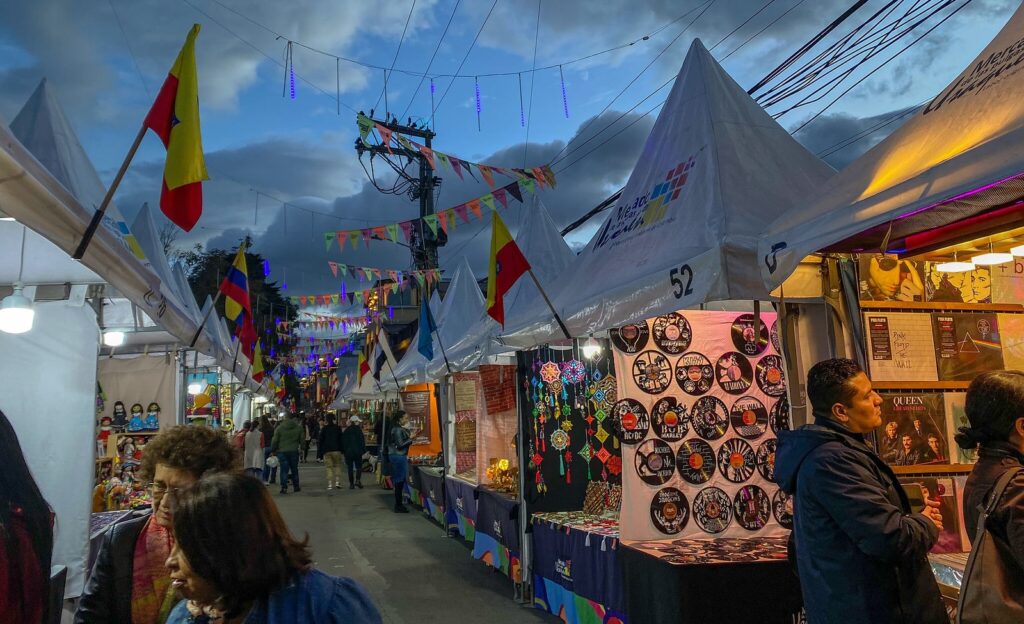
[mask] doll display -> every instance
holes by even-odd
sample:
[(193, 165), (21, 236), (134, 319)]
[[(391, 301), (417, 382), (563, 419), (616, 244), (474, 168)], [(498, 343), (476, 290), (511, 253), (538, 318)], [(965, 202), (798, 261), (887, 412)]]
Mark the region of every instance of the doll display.
[(159, 419), (159, 415), (161, 411), (159, 404), (155, 402), (151, 402), (147, 408), (147, 414), (144, 422), (143, 429), (145, 431), (158, 431), (160, 427)]
[(133, 457), (136, 463), (141, 463), (142, 454), (147, 443), (147, 436), (138, 436), (135, 438), (134, 445), (135, 449), (133, 455)]
[(96, 453), (97, 457), (105, 457), (107, 454), (107, 446), (110, 435), (112, 431), (112, 419), (108, 416), (103, 416), (100, 418), (99, 429), (96, 440), (97, 444)]
[(118, 439), (117, 446), (119, 460), (122, 465), (136, 465), (139, 461), (135, 459), (136, 447), (135, 442), (132, 436), (123, 436)]
[(122, 401), (116, 401), (113, 406), (112, 426), (114, 431), (119, 432), (124, 432), (128, 424), (128, 414)]
[(131, 414), (127, 429), (128, 432), (138, 432), (144, 430), (143, 409), (142, 404), (136, 403), (131, 406)]

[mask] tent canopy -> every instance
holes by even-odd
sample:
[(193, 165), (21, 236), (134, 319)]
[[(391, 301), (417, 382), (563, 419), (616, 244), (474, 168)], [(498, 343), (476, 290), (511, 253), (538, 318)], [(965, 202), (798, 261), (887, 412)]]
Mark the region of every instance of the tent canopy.
[[(554, 302), (573, 337), (712, 300), (765, 299), (770, 295), (755, 271), (757, 240), (765, 224), (816, 190), (834, 172), (798, 143), (777, 123), (721, 68), (699, 40), (693, 41), (669, 97), (656, 122), (625, 188), (597, 233), (562, 276), (563, 286), (554, 295)], [(516, 326), (507, 324), (504, 342), (525, 347), (563, 337), (549, 313)]]
[(1020, 222), (1021, 212), (1008, 216), (1006, 206), (1024, 198), (1024, 106), (1020, 95), (1024, 92), (1024, 74), (1018, 66), (1024, 58), (1024, 10), (1022, 6), (984, 50), (952, 83), (897, 130), (836, 175), (807, 201), (795, 202), (791, 209), (769, 224), (759, 243), (758, 264), (767, 287), (772, 288), (783, 282), (805, 256), (818, 251), (878, 251), (883, 247), (896, 253), (924, 251), (965, 234), (945, 226), (969, 217), (995, 225), (995, 221), (1010, 218)]

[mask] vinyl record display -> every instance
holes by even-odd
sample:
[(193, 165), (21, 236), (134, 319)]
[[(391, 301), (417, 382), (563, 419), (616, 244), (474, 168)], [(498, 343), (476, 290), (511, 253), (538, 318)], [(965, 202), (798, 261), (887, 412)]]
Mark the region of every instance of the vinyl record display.
[(646, 436), (650, 427), (650, 419), (646, 408), (639, 402), (633, 399), (623, 399), (615, 403), (612, 412), (613, 420), (617, 422), (621, 431), (621, 443), (629, 445), (639, 444)]
[(673, 355), (677, 355), (686, 351), (692, 341), (692, 332), (689, 322), (681, 315), (673, 312), (663, 316), (656, 317), (653, 322), (652, 332), (654, 343), (664, 352)]
[[(739, 315), (733, 323), (731, 329), (732, 342), (737, 350), (749, 357), (759, 355), (765, 351), (769, 343), (769, 328), (763, 320), (758, 321), (752, 313)], [(759, 325), (759, 331), (754, 326)]]
[(730, 420), (733, 430), (742, 437), (748, 439), (757, 439), (767, 431), (769, 424), (769, 416), (768, 411), (760, 400), (752, 396), (743, 396), (735, 401), (730, 409)]
[(636, 356), (633, 361), (632, 372), (634, 382), (640, 390), (648, 394), (660, 394), (668, 388), (672, 378), (672, 367), (666, 356), (656, 351), (644, 351)]
[(715, 457), (712, 447), (705, 441), (697, 438), (693, 438), (683, 442), (677, 452), (676, 462), (681, 477), (687, 482), (694, 485), (701, 485), (711, 480), (715, 471)]
[(723, 532), (731, 523), (733, 508), (732, 501), (727, 493), (718, 487), (709, 487), (700, 491), (694, 498), (692, 509), (694, 519), (700, 528), (707, 533), (714, 534)]
[(778, 523), (785, 528), (792, 529), (793, 525), (793, 517), (789, 507), (790, 496), (778, 488), (772, 498), (772, 511), (775, 518)]
[(785, 395), (786, 391), (786, 387), (784, 369), (782, 358), (777, 355), (766, 355), (759, 360), (756, 366), (755, 373), (755, 377), (758, 387), (767, 395), (773, 397), (779, 397)]
[(667, 487), (658, 491), (653, 497), (650, 507), (650, 516), (653, 524), (657, 530), (666, 535), (674, 535), (680, 532), (687, 524), (690, 514), (689, 505), (685, 496), (679, 489)]
[(773, 433), (777, 434), (781, 430), (790, 430), (790, 407), (788, 397), (784, 395), (773, 405), (769, 413), (769, 424)]
[(753, 382), (753, 370), (746, 356), (738, 352), (725, 352), (716, 363), (716, 378), (723, 391), (735, 395), (742, 395), (750, 388)]
[(657, 439), (652, 439), (646, 441), (637, 448), (635, 456), (635, 466), (638, 476), (646, 483), (652, 485), (661, 485), (670, 480), (675, 471), (675, 456), (670, 446), (666, 443)]
[(656, 436), (668, 442), (676, 442), (683, 439), (688, 431), (688, 417), (685, 405), (679, 403), (675, 397), (667, 396), (659, 399), (651, 409), (651, 420)]
[(771, 501), (763, 489), (755, 485), (747, 485), (738, 490), (734, 500), (736, 522), (745, 529), (754, 531), (764, 528), (771, 517)]
[(777, 319), (772, 325), (770, 332), (771, 342), (775, 352), (780, 354), (782, 353), (781, 340), (779, 332), (779, 324)]
[(714, 368), (708, 358), (699, 352), (690, 352), (682, 355), (676, 362), (675, 374), (676, 382), (685, 393), (692, 396), (700, 396), (705, 394), (712, 388), (714, 381)]
[(768, 439), (761, 443), (756, 450), (756, 465), (758, 471), (764, 479), (774, 482), (774, 470), (777, 441), (774, 439)]
[(747, 480), (755, 472), (756, 460), (755, 452), (750, 444), (740, 438), (733, 438), (726, 441), (718, 450), (718, 470), (728, 480), (735, 483), (741, 483)]
[(621, 351), (628, 354), (634, 354), (638, 353), (645, 348), (649, 340), (650, 331), (646, 321), (628, 324), (617, 328), (612, 328), (609, 332), (613, 345)]
[(695, 433), (706, 440), (716, 440), (724, 436), (729, 426), (729, 415), (725, 403), (716, 397), (712, 396), (698, 398), (691, 409), (690, 421)]

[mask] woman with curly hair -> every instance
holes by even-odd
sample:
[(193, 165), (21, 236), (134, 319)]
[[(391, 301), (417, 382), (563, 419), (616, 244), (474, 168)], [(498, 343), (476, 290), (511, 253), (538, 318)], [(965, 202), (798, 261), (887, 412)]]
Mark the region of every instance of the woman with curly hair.
[[(349, 624), (381, 624), (381, 617), (365, 590), (351, 579), (332, 577), (313, 568), (307, 538), (300, 542), (292, 536), (267, 490), (259, 480), (237, 473), (222, 473), (204, 477), (175, 497), (173, 520), (175, 545), (166, 563), (173, 585), (187, 600), (173, 608), (168, 624)], [(232, 509), (237, 513), (225, 514), (224, 509)]]
[(75, 619), (75, 624), (163, 624), (177, 599), (164, 565), (174, 543), (171, 534), (172, 516), (170, 502), (178, 491), (193, 484), (204, 474), (241, 469), (239, 452), (222, 433), (209, 428), (196, 426), (176, 426), (158, 435), (146, 446), (141, 459), (140, 474), (148, 481), (153, 500), (152, 513), (145, 512), (113, 525), (105, 535), (85, 591), (81, 597)]

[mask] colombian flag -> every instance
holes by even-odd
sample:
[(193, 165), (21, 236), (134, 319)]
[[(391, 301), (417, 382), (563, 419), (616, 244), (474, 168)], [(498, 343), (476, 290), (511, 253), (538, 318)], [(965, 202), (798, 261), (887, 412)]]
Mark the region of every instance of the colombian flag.
[(496, 211), (492, 211), (492, 232), (487, 289), (487, 314), (504, 326), (504, 316), (503, 299), (504, 295), (521, 276), (531, 268), (529, 264)]
[(257, 340), (255, 345), (254, 356), (252, 362), (252, 368), (251, 375), (252, 379), (258, 383), (262, 382), (266, 373), (263, 365), (263, 361), (259, 339)]
[(253, 345), (258, 338), (253, 322), (247, 277), (247, 270), (244, 243), (239, 249), (233, 262), (222, 282), (219, 289), (225, 298), (225, 317), (235, 323), (236, 333), (241, 341), (241, 349), (251, 362), (254, 357)]
[(363, 377), (370, 372), (370, 368), (369, 363), (364, 353), (360, 351), (357, 361), (357, 386), (361, 385)]
[(195, 24), (188, 35), (186, 41), (144, 122), (144, 126), (153, 130), (162, 140), (167, 150), (160, 204), (162, 212), (176, 225), (186, 231), (190, 231), (199, 219), (202, 211), (202, 194), (201, 181), (208, 179), (201, 142), (198, 96), (198, 84), (195, 56), (195, 40), (201, 25)]

